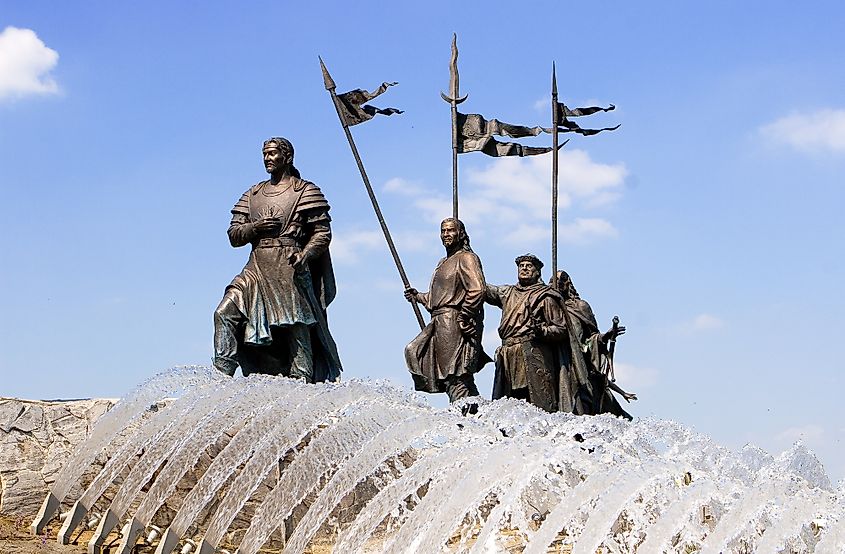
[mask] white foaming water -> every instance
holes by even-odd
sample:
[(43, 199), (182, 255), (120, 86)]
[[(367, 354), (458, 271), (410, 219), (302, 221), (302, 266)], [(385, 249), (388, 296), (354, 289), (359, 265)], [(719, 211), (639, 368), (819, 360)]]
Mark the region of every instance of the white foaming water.
[[(301, 553), (316, 539), (342, 553), (373, 549), (391, 552), (498, 552), (510, 547), (541, 554), (560, 537), (577, 552), (650, 552), (673, 551), (728, 552), (841, 552), (845, 546), (845, 492), (841, 484), (835, 491), (817, 458), (800, 444), (775, 457), (751, 445), (735, 453), (677, 423), (650, 418), (631, 423), (608, 416), (587, 417), (544, 413), (518, 400), (482, 402), (478, 415), (464, 418), (454, 410), (435, 410), (415, 395), (383, 383), (358, 382), (311, 385), (278, 377), (223, 378), (207, 368), (180, 368), (151, 379), (105, 415), (63, 469), (52, 492), (64, 498), (104, 448), (111, 459), (89, 487), (85, 498), (92, 502), (117, 479), (134, 451), (143, 446), (145, 451), (122, 484), (111, 506), (115, 517), (127, 516), (144, 525), (166, 516), (161, 506), (178, 510), (156, 552), (171, 552), (190, 528), (204, 548), (221, 547), (240, 554), (254, 554), (288, 518), (286, 552)], [(173, 496), (176, 483), (225, 431), (234, 434), (182, 501)], [(250, 524), (236, 544), (221, 544), (224, 534), (251, 497), (257, 505)], [(147, 419), (149, 427), (118, 437), (152, 402), (174, 396), (172, 405)], [(267, 495), (254, 497), (258, 486), (275, 467), (280, 477)], [(150, 488), (133, 514), (132, 501), (151, 478)], [(342, 503), (354, 493), (356, 504)]]
[(177, 396), (192, 387), (202, 385), (212, 381), (221, 381), (220, 376), (209, 372), (204, 366), (184, 366), (156, 375), (135, 389), (100, 418), (89, 436), (74, 452), (60, 471), (51, 490), (59, 500), (63, 500), (70, 489), (80, 478), (96, 457), (116, 435), (137, 419), (150, 405), (162, 399)]

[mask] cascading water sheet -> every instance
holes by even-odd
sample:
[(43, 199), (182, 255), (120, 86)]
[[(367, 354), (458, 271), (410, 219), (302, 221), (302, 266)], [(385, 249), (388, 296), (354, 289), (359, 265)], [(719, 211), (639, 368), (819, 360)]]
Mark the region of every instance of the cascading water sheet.
[[(167, 413), (179, 415), (174, 422), (133, 436), (154, 440), (118, 491), (110, 524), (125, 513), (136, 526), (152, 522), (164, 500), (197, 456), (191, 449), (203, 449), (242, 416), (244, 423), (197, 479), (157, 546), (159, 554), (174, 551), (190, 528), (202, 534), (191, 538), (204, 552), (215, 548), (256, 487), (283, 456), (290, 455), (278, 481), (259, 505), (239, 544), (219, 545), (242, 554), (254, 554), (306, 498), (310, 498), (301, 519), (293, 521), (285, 552), (301, 553), (315, 540), (346, 553), (376, 548), (393, 552), (491, 552), (511, 547), (538, 554), (562, 538), (574, 551), (590, 554), (600, 547), (618, 552), (696, 551), (701, 552), (740, 552), (750, 547), (779, 552), (838, 552), (845, 544), (845, 492), (842, 485), (835, 489), (815, 456), (800, 444), (775, 457), (751, 445), (734, 452), (675, 422), (651, 418), (629, 422), (606, 415), (591, 417), (544, 413), (518, 400), (481, 401), (478, 415), (463, 418), (457, 409), (436, 410), (418, 396), (383, 383), (307, 384), (283, 378), (221, 379), (210, 370), (193, 369), (158, 377), (143, 385), (157, 392), (189, 388), (196, 389)], [(108, 447), (108, 440), (133, 421), (151, 398), (137, 390), (123, 408), (114, 412), (84, 445)], [(356, 497), (352, 520), (325, 525), (359, 484), (376, 475), (388, 475), (368, 497)], [(95, 481), (95, 491), (111, 483), (128, 447), (114, 448), (114, 460)], [(228, 478), (233, 482), (206, 521), (199, 516)], [(71, 490), (87, 467), (62, 472), (73, 479), (55, 485), (56, 492)], [(150, 497), (143, 497), (139, 514), (129, 504), (150, 477)], [(72, 459), (84, 464), (88, 454), (76, 454)]]

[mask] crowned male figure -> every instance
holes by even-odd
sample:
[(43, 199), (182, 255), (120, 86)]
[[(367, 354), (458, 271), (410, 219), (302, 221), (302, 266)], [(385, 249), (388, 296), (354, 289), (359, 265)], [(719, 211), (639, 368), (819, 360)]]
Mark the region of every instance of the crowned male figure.
[(214, 313), (214, 367), (227, 375), (233, 375), (239, 364), (244, 374), (265, 373), (303, 379), (309, 382), (333, 381), (338, 378), (342, 369), (335, 344), (327, 325), (326, 308), (335, 296), (335, 282), (328, 248), (331, 240), (329, 205), (317, 185), (303, 179), (293, 164), (294, 152), (292, 144), (285, 138), (275, 137), (263, 142), (263, 161), (270, 178), (255, 185), (245, 192), (234, 206), (228, 234), (232, 247), (251, 245), (248, 263), (226, 289), (222, 300)]
[(512, 285), (486, 285), (485, 301), (503, 310), (498, 332), (503, 344), (496, 350), (496, 370), (493, 387), (493, 400), (505, 397), (521, 398), (546, 411), (553, 412), (558, 410), (558, 377), (560, 365), (562, 361), (559, 343), (566, 335), (562, 296), (541, 280), (542, 261), (532, 254), (526, 254), (516, 258), (518, 284)]
[[(405, 349), (406, 363), (412, 375), (416, 390), (432, 393), (446, 392), (451, 402), (479, 394), (473, 376), (487, 363), (492, 361), (482, 348), (481, 339), (483, 328), (483, 303), (485, 291), (485, 282), (480, 260), (470, 247), (470, 241), (463, 222), (454, 218), (446, 218), (441, 224), (440, 236), (447, 254), (438, 264), (432, 276), (429, 292), (421, 293), (412, 287), (405, 290), (405, 296), (408, 301), (421, 303), (431, 315), (431, 321)], [(466, 406), (465, 411), (474, 411), (474, 406)]]

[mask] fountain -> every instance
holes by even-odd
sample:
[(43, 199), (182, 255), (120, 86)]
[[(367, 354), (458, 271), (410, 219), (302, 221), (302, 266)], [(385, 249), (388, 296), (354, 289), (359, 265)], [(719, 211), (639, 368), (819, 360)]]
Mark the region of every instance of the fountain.
[[(544, 413), (519, 400), (482, 401), (477, 417), (461, 417), (460, 406), (435, 410), (417, 396), (382, 382), (353, 381), (310, 385), (294, 380), (256, 375), (245, 378), (221, 378), (210, 368), (193, 367), (170, 370), (144, 383), (104, 415), (62, 470), (31, 529), (40, 533), (63, 505), (71, 505), (56, 539), (66, 544), (88, 516), (97, 527), (88, 543), (88, 553), (178, 552), (255, 554), (266, 546), (297, 554), (319, 544), (338, 552), (495, 552), (511, 550), (543, 554), (550, 547), (586, 554), (597, 552), (840, 552), (845, 550), (845, 486), (833, 487), (817, 459), (800, 444), (775, 458), (750, 445), (735, 453), (674, 422), (648, 418), (630, 423), (607, 415), (590, 417)], [(109, 459), (95, 476), (88, 475), (93, 459), (103, 452)], [(164, 399), (164, 404), (150, 413), (150, 406)]]

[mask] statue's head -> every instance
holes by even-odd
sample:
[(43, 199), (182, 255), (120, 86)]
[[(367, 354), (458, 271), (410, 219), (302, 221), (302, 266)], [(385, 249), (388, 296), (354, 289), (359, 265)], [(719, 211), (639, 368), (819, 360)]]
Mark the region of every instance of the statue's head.
[(559, 270), (557, 274), (557, 290), (566, 298), (579, 298), (579, 295), (572, 282), (571, 278), (567, 272), (563, 270)]
[(446, 218), (441, 223), (441, 230), (440, 235), (442, 243), (447, 250), (463, 249), (471, 252), (470, 244), (470, 240), (465, 228), (463, 222), (455, 218)]
[(294, 149), (290, 141), (282, 137), (273, 137), (264, 142), (262, 151), (265, 168), (267, 172), (273, 174), (286, 169), (292, 174), (298, 177), (298, 172), (293, 165), (294, 155)]
[(515, 260), (517, 267), (518, 280), (521, 285), (529, 285), (537, 283), (540, 279), (541, 274), (541, 270), (544, 265), (541, 260), (532, 254), (526, 254), (518, 257)]

